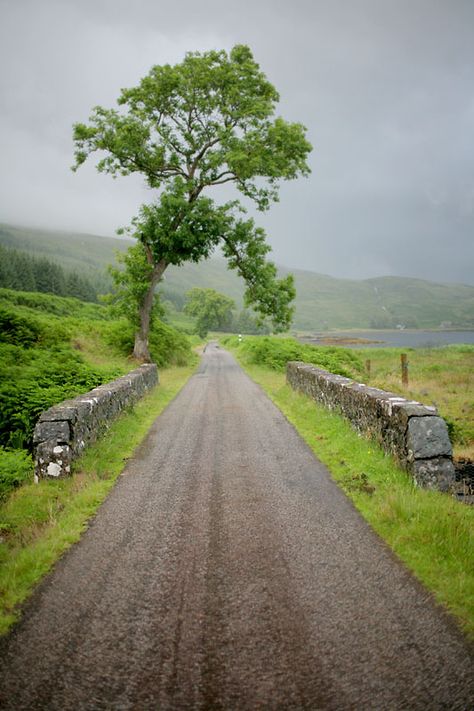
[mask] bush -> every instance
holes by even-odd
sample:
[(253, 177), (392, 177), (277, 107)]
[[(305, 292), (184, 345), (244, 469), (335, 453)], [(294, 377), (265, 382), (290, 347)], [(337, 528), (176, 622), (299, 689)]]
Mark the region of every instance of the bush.
[[(150, 332), (149, 347), (152, 359), (160, 368), (169, 365), (185, 365), (190, 362), (191, 350), (189, 341), (184, 334), (179, 332), (170, 326), (160, 321), (156, 320)], [(129, 356), (133, 353), (134, 341), (134, 328), (127, 320), (123, 319), (119, 321), (110, 322), (104, 330), (104, 336), (109, 344), (116, 349), (123, 355)]]
[[(133, 349), (133, 328), (125, 321), (110, 320), (110, 311), (102, 306), (84, 303), (72, 298), (65, 298), (37, 293), (17, 292), (0, 288), (0, 449), (4, 463), (0, 480), (0, 497), (4, 497), (26, 477), (31, 476), (31, 459), (25, 449), (32, 451), (32, 435), (37, 420), (41, 413), (53, 405), (88, 391), (123, 374), (123, 362), (116, 368), (110, 366), (104, 357), (105, 365), (87, 365), (79, 351), (72, 347), (71, 340), (78, 332), (93, 333), (101, 347), (106, 341), (122, 354), (129, 356)], [(158, 322), (151, 332), (150, 349), (153, 357), (160, 368), (169, 364), (184, 365), (190, 361), (192, 355), (189, 342), (186, 337), (167, 325)], [(114, 356), (113, 349), (109, 348), (106, 355)]]
[(11, 311), (3, 306), (0, 306), (0, 341), (25, 347), (32, 347), (39, 341), (41, 334), (41, 328), (36, 319), (22, 317)]
[(83, 362), (79, 354), (66, 346), (44, 349), (39, 347), (33, 348), (25, 348), (11, 344), (0, 344), (0, 445), (31, 448), (33, 428), (41, 412), (63, 400), (76, 396), (116, 377), (119, 373), (111, 369), (107, 371), (94, 369)]
[[(240, 344), (240, 348), (247, 356), (250, 363), (258, 364), (277, 371), (284, 371), (287, 361), (301, 361), (313, 364), (330, 372), (352, 378), (363, 373), (363, 367), (360, 358), (350, 350), (338, 347), (317, 347), (301, 343), (295, 339), (271, 337), (245, 337)], [(232, 336), (223, 339), (224, 342), (234, 347), (239, 345), (238, 337)]]
[(33, 464), (31, 456), (22, 450), (10, 451), (0, 447), (0, 500), (5, 499), (8, 494), (15, 488), (28, 481), (32, 481), (33, 477)]

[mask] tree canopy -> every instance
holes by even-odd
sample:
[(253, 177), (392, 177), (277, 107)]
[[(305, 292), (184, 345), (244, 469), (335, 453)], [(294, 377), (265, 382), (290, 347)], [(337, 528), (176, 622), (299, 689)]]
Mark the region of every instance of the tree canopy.
[(76, 169), (93, 153), (99, 152), (98, 170), (115, 176), (136, 173), (143, 175), (149, 187), (157, 191), (156, 202), (142, 206), (128, 231), (142, 244), (150, 269), (146, 278), (148, 288), (140, 308), (140, 322), (135, 347), (135, 356), (147, 359), (146, 343), (154, 288), (168, 265), (208, 258), (217, 246), (221, 245), (230, 267), (236, 269), (247, 285), (245, 299), (261, 316), (270, 318), (275, 329), (286, 329), (291, 321), (291, 302), (295, 293), (291, 276), (278, 280), (275, 266), (265, 259), (268, 251), (263, 230), (255, 226), (254, 221), (243, 217), (244, 206), (237, 200), (217, 204), (205, 194), (208, 189), (230, 183), (262, 211), (278, 198), (278, 182), (308, 174), (307, 156), (311, 150), (303, 125), (273, 118), (279, 97), (276, 90), (261, 71), (248, 46), (236, 45), (228, 55), (225, 51), (188, 53), (181, 64), (154, 66), (135, 88), (121, 90), (117, 109), (94, 108), (88, 124), (78, 123), (74, 126)]
[(195, 287), (186, 293), (186, 297), (185, 312), (196, 318), (196, 327), (199, 335), (204, 338), (209, 330), (221, 330), (231, 326), (233, 317), (233, 310), (235, 307), (235, 302), (230, 298), (212, 289)]

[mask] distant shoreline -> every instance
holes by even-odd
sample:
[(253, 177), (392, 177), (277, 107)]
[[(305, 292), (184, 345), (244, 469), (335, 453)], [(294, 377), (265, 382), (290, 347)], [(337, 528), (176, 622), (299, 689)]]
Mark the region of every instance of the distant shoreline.
[(441, 329), (345, 329), (307, 333), (299, 332), (296, 337), (302, 342), (317, 345), (338, 346), (356, 348), (373, 348), (377, 347), (386, 348), (405, 348), (440, 347), (450, 345), (474, 345), (474, 328)]

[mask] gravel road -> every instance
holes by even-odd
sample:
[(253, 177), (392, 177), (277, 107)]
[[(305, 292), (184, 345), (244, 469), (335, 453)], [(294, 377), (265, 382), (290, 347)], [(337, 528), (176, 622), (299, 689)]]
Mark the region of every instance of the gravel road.
[(81, 540), (67, 553), (26, 605), (23, 620), (0, 645), (0, 707), (6, 709), (109, 710), (222, 709), (402, 710), (474, 709), (474, 653), (455, 626), (370, 529), (278, 410), (242, 371), (229, 354), (212, 345), (208, 347), (199, 370), (158, 420)]

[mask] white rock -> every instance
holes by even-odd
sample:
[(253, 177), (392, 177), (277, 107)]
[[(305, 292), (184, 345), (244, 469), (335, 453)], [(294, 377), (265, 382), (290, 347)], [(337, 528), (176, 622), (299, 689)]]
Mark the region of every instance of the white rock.
[(50, 463), (47, 468), (47, 475), (53, 477), (59, 477), (61, 473), (61, 468), (58, 464), (54, 463)]

